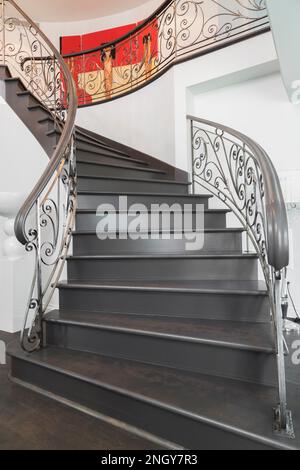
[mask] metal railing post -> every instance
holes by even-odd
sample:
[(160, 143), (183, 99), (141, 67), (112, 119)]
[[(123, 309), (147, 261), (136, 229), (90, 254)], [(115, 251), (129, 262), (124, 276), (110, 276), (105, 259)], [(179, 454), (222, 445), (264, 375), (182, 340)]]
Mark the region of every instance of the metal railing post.
[(192, 185), (192, 194), (195, 194), (196, 192), (195, 184), (196, 184), (195, 180), (194, 161), (194, 157), (193, 138), (193, 122), (194, 121), (190, 120), (190, 157), (191, 163)]
[[(274, 412), (274, 432), (279, 433), (285, 437), (294, 438), (292, 414), (287, 408), (287, 388), (285, 366), (285, 354), (288, 350), (284, 336), (283, 328), (284, 324), (283, 320), (286, 308), (286, 271), (289, 264), (289, 246), (287, 214), (279, 179), (271, 160), (262, 147), (246, 135), (224, 125), (189, 115), (188, 119), (191, 124), (191, 141), (193, 190), (196, 190), (195, 185), (199, 185), (221, 200), (233, 213), (246, 231), (249, 238), (249, 242), (258, 255), (263, 272), (270, 301), (270, 308), (274, 325), (277, 366), (278, 402)], [(243, 161), (236, 157), (243, 153)], [(228, 158), (229, 154), (237, 158)]]
[(41, 235), (41, 224), (40, 220), (41, 216), (41, 199), (38, 197), (36, 205), (36, 213), (37, 235), (37, 241), (36, 245), (37, 251), (36, 255), (37, 257), (36, 269), (37, 291), (38, 307), (37, 328), (39, 334), (40, 344), (42, 347), (44, 343), (42, 323), (43, 325), (43, 296), (42, 273), (41, 250), (42, 244)]
[(283, 330), (283, 321), (282, 298), (282, 272), (274, 272), (274, 302), (276, 335), (277, 357), (278, 382), (279, 398), (279, 405), (274, 411), (274, 432), (286, 435), (289, 437), (294, 437), (294, 433), (291, 413), (287, 408), (287, 392), (286, 383), (285, 360), (285, 354)]

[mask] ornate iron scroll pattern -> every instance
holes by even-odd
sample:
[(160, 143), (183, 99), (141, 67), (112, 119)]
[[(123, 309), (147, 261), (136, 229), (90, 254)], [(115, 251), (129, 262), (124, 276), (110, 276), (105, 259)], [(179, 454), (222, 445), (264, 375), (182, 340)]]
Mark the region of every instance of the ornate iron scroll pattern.
[(191, 126), (192, 177), (194, 193), (199, 186), (214, 195), (233, 212), (244, 229), (252, 246), (247, 245), (258, 255), (268, 291), (270, 302), (270, 311), (274, 326), (277, 350), (278, 381), (279, 387), (279, 404), (274, 413), (274, 429), (290, 437), (294, 437), (291, 414), (287, 409), (287, 401), (284, 350), (286, 345), (283, 334), (282, 309), (282, 287), (284, 283), (289, 256), (289, 248), (287, 216), (283, 197), (278, 177), (273, 165), (267, 155), (262, 148), (248, 137), (227, 127), (208, 121), (188, 116)]
[(168, 69), (171, 65), (194, 56), (208, 52), (217, 47), (221, 47), (254, 34), (266, 31), (269, 26), (265, 0), (172, 0), (166, 2), (147, 20), (126, 36), (109, 44), (104, 44), (93, 50), (65, 56), (66, 62), (72, 71), (78, 90), (79, 105), (88, 105), (117, 97), (135, 90), (149, 82)]
[(199, 184), (216, 196), (231, 209), (247, 232), (256, 251), (259, 256), (267, 284), (269, 285), (271, 277), (267, 254), (267, 240), (265, 228), (266, 215), (264, 201), (264, 184), (260, 169), (251, 151), (246, 144), (218, 128), (200, 127), (195, 122), (192, 127), (193, 176), (193, 185)]
[[(65, 120), (65, 113), (64, 109), (68, 99), (62, 72), (57, 60), (56, 55), (51, 48), (43, 39), (40, 35), (38, 29), (33, 22), (28, 22), (19, 11), (15, 9), (13, 3), (7, 0), (2, 3), (2, 14), (0, 30), (2, 34), (2, 40), (0, 44), (0, 56), (4, 64), (8, 66), (12, 76), (20, 78), (27, 90), (31, 91), (33, 95), (37, 97), (41, 104), (52, 114), (56, 121), (58, 126), (62, 128), (61, 121)], [(46, 59), (40, 60), (41, 56)]]
[(21, 344), (26, 351), (31, 352), (43, 346), (43, 317), (50, 303), (62, 271), (70, 243), (76, 208), (76, 154), (74, 144), (74, 125), (77, 106), (76, 88), (69, 70), (60, 54), (38, 27), (13, 0), (1, 0), (0, 5), (0, 63), (8, 67), (11, 77), (20, 79), (24, 90), (29, 90), (54, 121), (54, 127), (58, 132), (58, 141), (48, 165), (36, 186), (25, 202), (16, 219), (15, 228), (17, 238), (24, 245), (27, 252), (31, 254), (33, 262), (33, 278), (21, 336)]
[[(43, 337), (42, 320), (49, 306), (62, 273), (70, 245), (75, 221), (76, 205), (76, 184), (75, 150), (72, 141), (67, 152), (60, 165), (44, 192), (36, 203), (34, 210), (35, 221), (31, 220), (33, 215), (29, 215), (26, 226), (27, 241), (25, 245), (26, 252), (32, 252), (34, 259), (34, 274), (21, 337), (21, 344), (26, 351), (31, 352), (42, 346)], [(35, 228), (31, 228), (33, 223)]]

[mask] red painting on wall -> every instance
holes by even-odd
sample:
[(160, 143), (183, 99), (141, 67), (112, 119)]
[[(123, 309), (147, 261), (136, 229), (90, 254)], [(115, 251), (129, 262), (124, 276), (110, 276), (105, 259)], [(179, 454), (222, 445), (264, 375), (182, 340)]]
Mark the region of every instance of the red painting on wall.
[(71, 71), (77, 87), (79, 105), (88, 104), (104, 99), (109, 99), (116, 95), (130, 90), (132, 86), (141, 83), (150, 78), (158, 55), (158, 33), (157, 20), (155, 19), (136, 33), (113, 45), (108, 45), (130, 32), (144, 22), (110, 29), (80, 36), (61, 37), (61, 52), (63, 56), (82, 52), (82, 54), (64, 58)]

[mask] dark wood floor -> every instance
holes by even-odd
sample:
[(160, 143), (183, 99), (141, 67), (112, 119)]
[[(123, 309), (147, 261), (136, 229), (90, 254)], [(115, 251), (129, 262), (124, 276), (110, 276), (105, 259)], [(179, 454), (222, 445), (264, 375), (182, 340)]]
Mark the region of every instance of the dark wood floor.
[[(30, 449), (37, 450), (142, 450), (159, 449), (159, 446), (129, 433), (122, 429), (111, 424), (89, 416), (41, 395), (14, 384), (8, 380), (8, 366), (0, 366), (0, 450), (26, 450)], [(290, 382), (300, 385), (300, 366), (293, 365), (290, 360), (287, 360), (287, 377)], [(286, 336), (288, 345), (292, 349), (293, 342), (300, 339), (300, 336), (295, 333), (291, 333)], [(13, 340), (15, 336), (0, 332), (0, 340), (7, 342)], [(298, 409), (293, 412), (298, 426), (300, 415)], [(293, 408), (296, 403), (294, 399)]]
[[(0, 450), (127, 450), (142, 450), (159, 449), (158, 445), (152, 443), (127, 432), (115, 426), (84, 414), (10, 382), (8, 378), (8, 366), (0, 366)], [(7, 342), (14, 338), (14, 336), (0, 332), (0, 340)]]

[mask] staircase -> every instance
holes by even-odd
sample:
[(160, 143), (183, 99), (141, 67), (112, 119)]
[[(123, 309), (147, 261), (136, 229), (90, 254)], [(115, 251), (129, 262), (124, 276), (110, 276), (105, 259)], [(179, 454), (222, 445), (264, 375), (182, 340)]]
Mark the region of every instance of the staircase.
[[(277, 346), (270, 314), (270, 296), (265, 282), (259, 280), (259, 261), (257, 253), (244, 253), (242, 240), (244, 229), (227, 227), (228, 208), (215, 209), (212, 194), (191, 194), (191, 185), (187, 174), (156, 159), (78, 126), (75, 130), (77, 170), (76, 221), (72, 236), (73, 249), (68, 251), (66, 280), (58, 282), (59, 310), (48, 310), (42, 319), (42, 344), (29, 354), (18, 342), (10, 345), (11, 379), (17, 383), (87, 413), (125, 423), (128, 430), (145, 434), (164, 447), (176, 449), (294, 449), (297, 442), (275, 433), (272, 428), (272, 411), (278, 404)], [(116, 206), (121, 195), (127, 195), (128, 205), (139, 203), (148, 209), (154, 204), (192, 204), (194, 218), (199, 204), (204, 206), (205, 236), (203, 249), (190, 252), (185, 250), (184, 241), (178, 237), (182, 229), (174, 216), (170, 239), (164, 239), (162, 224), (155, 238), (133, 240), (123, 237), (128, 228), (127, 221), (119, 224), (116, 238), (100, 240), (95, 233), (99, 218), (96, 212), (100, 204)], [(2, 65), (0, 72), (6, 100), (31, 131), (51, 157), (62, 136), (51, 113), (24, 84), (19, 78), (12, 77), (8, 67)], [(107, 209), (107, 217), (115, 216)]]
[[(273, 336), (268, 295), (264, 282), (258, 281), (258, 260), (256, 254), (244, 254), (242, 250), (242, 229), (226, 227), (227, 209), (210, 209), (211, 197), (207, 195), (191, 195), (187, 175), (149, 157), (78, 127), (76, 134), (78, 183), (78, 207), (76, 213), (76, 228), (73, 233), (73, 254), (67, 258), (67, 280), (58, 284), (60, 309), (47, 313), (44, 320), (46, 347), (29, 355), (18, 344), (10, 345), (11, 379), (76, 407), (104, 414), (185, 448), (203, 449), (222, 448), (249, 449), (280, 448), (291, 444), (274, 439), (270, 417), (271, 405), (276, 405), (277, 381), (275, 341)], [(95, 231), (100, 218), (95, 213), (101, 203), (115, 204), (119, 195), (128, 195), (128, 203), (140, 202), (150, 209), (151, 204), (190, 203), (196, 211), (196, 203), (205, 206), (205, 241), (203, 250), (190, 254), (184, 248), (184, 240), (175, 239), (177, 227), (169, 240), (158, 239), (138, 240), (122, 239), (122, 234), (128, 227), (121, 227), (116, 240), (99, 240)], [(46, 150), (50, 152), (56, 144), (57, 137), (52, 117), (24, 87), (20, 80), (6, 76), (5, 81), (8, 102), (24, 121)]]

